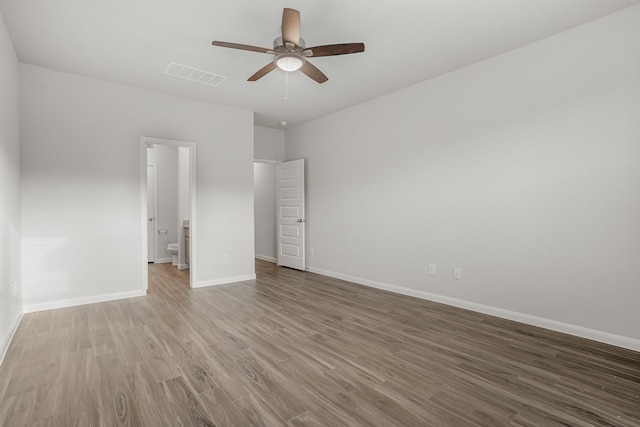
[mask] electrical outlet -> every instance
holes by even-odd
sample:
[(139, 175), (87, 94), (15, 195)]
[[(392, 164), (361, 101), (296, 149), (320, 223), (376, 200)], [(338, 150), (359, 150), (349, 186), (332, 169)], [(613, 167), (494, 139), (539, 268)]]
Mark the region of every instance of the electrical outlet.
[(12, 292), (12, 296), (16, 296), (18, 292), (18, 286), (17, 282), (13, 281), (11, 285)]
[(428, 267), (428, 274), (432, 276), (435, 276), (436, 274), (436, 265), (434, 264), (429, 264)]
[(223, 262), (225, 263), (229, 263), (229, 256), (228, 254), (224, 254), (223, 258)]
[(309, 251), (310, 251), (310, 255), (313, 256), (314, 254), (314, 249), (312, 246)]
[(453, 273), (453, 278), (457, 280), (461, 280), (462, 270), (461, 268), (455, 267), (454, 266)]

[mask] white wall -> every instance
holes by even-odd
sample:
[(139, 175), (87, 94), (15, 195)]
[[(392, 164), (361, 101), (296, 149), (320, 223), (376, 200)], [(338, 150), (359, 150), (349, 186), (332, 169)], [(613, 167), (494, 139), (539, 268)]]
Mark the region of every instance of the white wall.
[[(306, 158), (307, 177), (307, 242), (316, 255), (308, 258), (309, 269), (395, 290), (438, 300), (634, 348), (640, 349), (640, 167), (640, 7), (635, 7), (528, 46), (294, 128), (286, 134), (287, 159)], [(452, 267), (462, 267), (462, 280), (452, 280)], [(428, 263), (437, 264), (437, 276), (427, 276)]]
[(0, 16), (0, 363), (8, 347), (10, 338), (17, 325), (22, 312), (20, 262), (20, 178), (19, 91), (18, 60), (1, 15)]
[[(126, 296), (141, 290), (141, 274), (140, 137), (147, 136), (193, 142), (197, 143), (197, 259), (199, 265), (195, 279), (199, 286), (254, 276), (253, 243), (253, 113), (171, 96), (27, 65), (20, 64), (23, 159), (22, 166), (23, 273), (25, 308), (29, 310), (93, 300), (101, 295)], [(223, 263), (223, 254), (229, 254), (230, 263)]]
[(270, 128), (259, 126), (254, 126), (254, 159), (279, 161), (283, 161), (285, 158), (285, 134), (284, 130)]
[(156, 232), (156, 261), (160, 262), (168, 260), (171, 260), (171, 255), (167, 250), (167, 245), (171, 243), (178, 243), (178, 147), (170, 145), (155, 144), (155, 148), (147, 150), (147, 165), (155, 165), (157, 178), (156, 198), (157, 212), (156, 223), (157, 231), (163, 231), (160, 233)]
[(254, 165), (254, 217), (255, 239), (255, 253), (257, 258), (275, 262), (277, 257), (277, 238), (275, 172), (275, 164), (285, 160), (285, 131), (278, 129), (273, 129), (259, 126), (255, 126), (254, 137), (254, 157), (257, 161)]

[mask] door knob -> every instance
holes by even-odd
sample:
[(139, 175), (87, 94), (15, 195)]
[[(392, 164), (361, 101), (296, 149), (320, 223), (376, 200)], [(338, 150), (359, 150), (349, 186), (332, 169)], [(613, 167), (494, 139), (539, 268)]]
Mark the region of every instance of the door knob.
[(298, 219), (297, 222), (300, 223), (305, 223), (306, 221), (306, 219)]

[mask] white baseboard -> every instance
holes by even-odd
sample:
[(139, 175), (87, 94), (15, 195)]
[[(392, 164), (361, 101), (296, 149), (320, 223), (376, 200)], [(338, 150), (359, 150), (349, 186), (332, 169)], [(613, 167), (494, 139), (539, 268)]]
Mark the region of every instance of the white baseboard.
[(177, 267), (180, 271), (181, 270), (189, 269), (189, 264), (178, 264)]
[(103, 302), (129, 298), (142, 296), (146, 295), (146, 291), (137, 290), (131, 291), (98, 295), (93, 296), (71, 299), (60, 300), (43, 303), (24, 305), (23, 309), (25, 313), (35, 312), (68, 307)]
[(255, 258), (266, 261), (274, 263), (277, 263), (277, 259), (272, 257), (267, 256), (258, 254), (255, 254)]
[(172, 263), (172, 258), (159, 258), (153, 262), (156, 263), (158, 264), (161, 263)]
[(383, 290), (445, 304), (531, 325), (592, 340), (640, 352), (640, 340), (570, 324), (526, 314), (440, 295), (389, 284), (313, 267), (307, 267), (307, 271)]
[(8, 350), (11, 342), (20, 324), (23, 317), (23, 313), (20, 313), (14, 322), (11, 329), (9, 333), (2, 343), (2, 345), (0, 348), (0, 365), (1, 365)]
[(256, 274), (247, 274), (249, 275), (244, 275), (224, 278), (201, 281), (194, 284), (193, 288), (200, 288), (204, 287), (221, 285), (226, 284), (245, 281), (250, 280), (256, 280)]

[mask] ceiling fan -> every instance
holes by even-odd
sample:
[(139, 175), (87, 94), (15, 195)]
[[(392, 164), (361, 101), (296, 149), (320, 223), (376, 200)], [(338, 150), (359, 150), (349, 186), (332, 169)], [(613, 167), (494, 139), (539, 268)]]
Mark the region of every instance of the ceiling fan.
[(307, 58), (340, 55), (357, 53), (365, 51), (364, 43), (348, 43), (317, 46), (306, 48), (304, 39), (300, 38), (300, 11), (284, 7), (282, 19), (282, 35), (274, 40), (272, 49), (265, 48), (242, 44), (219, 41), (213, 41), (212, 45), (216, 46), (270, 54), (274, 55), (274, 60), (249, 77), (247, 81), (256, 81), (275, 69), (279, 68), (287, 72), (299, 70), (318, 83), (325, 83), (329, 79), (325, 74), (307, 60)]

